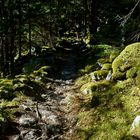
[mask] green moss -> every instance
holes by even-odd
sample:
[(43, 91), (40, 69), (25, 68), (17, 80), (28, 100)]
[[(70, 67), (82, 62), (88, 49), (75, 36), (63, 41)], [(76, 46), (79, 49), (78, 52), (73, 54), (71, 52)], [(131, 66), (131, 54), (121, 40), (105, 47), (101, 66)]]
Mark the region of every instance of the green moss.
[(137, 86), (140, 86), (140, 75), (137, 75), (136, 78), (136, 82)]
[(103, 64), (102, 70), (111, 70), (112, 68), (112, 64), (108, 63), (104, 63), (106, 64)]
[(79, 73), (82, 74), (88, 73), (92, 71), (93, 71), (94, 67), (94, 65), (86, 65), (85, 68), (80, 70)]
[(87, 74), (85, 74), (85, 75), (80, 77), (76, 79), (75, 84), (77, 86), (81, 86), (87, 83), (92, 81), (91, 77)]
[(135, 80), (131, 78), (128, 79), (123, 81), (118, 81), (113, 88), (117, 91), (117, 90), (122, 92), (122, 90), (124, 90), (130, 87), (134, 84), (135, 84)]
[(133, 129), (135, 130), (131, 130), (130, 134), (131, 136), (135, 136), (135, 138), (137, 138), (139, 140), (140, 136), (140, 126), (139, 125), (135, 128)]
[(14, 99), (11, 101), (3, 100), (2, 98), (0, 105), (1, 108), (8, 107), (6, 108), (11, 107), (9, 108), (16, 106), (20, 105), (19, 104), (19, 101), (15, 101)]
[(92, 95), (91, 106), (93, 108), (83, 109), (86, 111), (81, 111), (78, 116), (77, 130), (78, 128), (77, 135), (79, 136), (79, 140), (97, 140), (95, 139), (102, 140), (119, 140), (123, 138), (127, 138), (127, 136), (131, 127), (131, 125), (135, 116), (139, 114), (139, 109), (140, 105), (139, 104), (140, 96), (140, 91), (139, 87), (135, 84), (135, 79), (129, 78), (129, 79), (112, 84), (107, 89), (102, 91), (96, 90), (95, 89)]
[(37, 78), (39, 77), (40, 79), (40, 77), (35, 75), (36, 74), (32, 74), (28, 75), (20, 75), (16, 76), (14, 80), (13, 79), (14, 86), (13, 84), (13, 89), (15, 92), (19, 92), (27, 96), (32, 97), (39, 100), (42, 100), (41, 95), (43, 91), (44, 93), (44, 86), (43, 82), (39, 79)]
[(136, 76), (137, 74), (137, 69), (138, 68), (134, 67), (130, 69), (126, 72), (126, 78), (132, 78)]
[(137, 43), (131, 44), (127, 46), (126, 47), (120, 54), (118, 57), (116, 57), (112, 64), (113, 73), (112, 76), (114, 79), (117, 79), (120, 78), (118, 79), (122, 78), (120, 76), (120, 71), (123, 72), (124, 72), (123, 74), (122, 76), (124, 76), (124, 73), (126, 74), (126, 71), (132, 67), (139, 67), (140, 65), (140, 44), (139, 42)]
[(101, 58), (96, 61), (102, 64), (109, 63), (109, 61), (110, 63), (109, 58)]
[(124, 72), (128, 70), (132, 67), (130, 63), (127, 64), (123, 63), (125, 64), (119, 67), (119, 68), (121, 72)]
[(98, 80), (100, 80), (105, 79), (109, 71), (110, 70), (100, 70), (96, 71), (94, 71), (94, 72), (90, 74), (92, 75), (93, 74), (96, 78)]
[(47, 71), (49, 68), (50, 70), (50, 66), (43, 66), (37, 70), (32, 73), (36, 75), (46, 76), (48, 74)]
[(97, 57), (104, 57), (109, 56), (112, 50), (112, 46), (104, 44), (100, 44), (98, 45), (94, 45), (94, 49), (93, 47), (95, 53)]
[(93, 82), (87, 83), (82, 86), (80, 90), (85, 94), (91, 94), (95, 91), (107, 90), (105, 89), (108, 88), (110, 84), (110, 82), (105, 80), (104, 80), (97, 82)]
[(110, 62), (114, 62), (113, 61), (119, 54), (119, 50), (118, 49), (114, 49), (111, 53), (110, 56), (110, 60), (109, 58)]
[(13, 80), (7, 79), (1, 79), (0, 82), (0, 86), (1, 84), (0, 89), (0, 99), (3, 99), (1, 98), (10, 100), (13, 99), (15, 96), (13, 90)]

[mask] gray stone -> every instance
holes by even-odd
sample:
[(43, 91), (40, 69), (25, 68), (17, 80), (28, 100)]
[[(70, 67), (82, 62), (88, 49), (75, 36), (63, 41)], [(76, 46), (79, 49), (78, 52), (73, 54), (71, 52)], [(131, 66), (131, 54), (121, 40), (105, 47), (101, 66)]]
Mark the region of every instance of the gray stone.
[(27, 126), (25, 127), (30, 126), (36, 123), (36, 119), (35, 118), (28, 115), (22, 115), (19, 120), (19, 124), (22, 126)]
[(136, 137), (140, 138), (140, 115), (136, 116), (136, 117), (133, 122), (131, 126), (130, 133), (130, 135), (136, 136)]
[(133, 122), (131, 126), (131, 130), (133, 130), (137, 128), (138, 127), (140, 127), (140, 115), (136, 116), (136, 117)]
[(106, 80), (111, 80), (112, 74), (111, 70), (110, 70), (106, 78)]
[(94, 74), (95, 73), (91, 73), (90, 75), (93, 82), (96, 82), (97, 79), (96, 78)]
[(37, 139), (38, 136), (37, 135), (35, 130), (34, 129), (30, 131), (25, 135), (24, 139), (29, 140), (33, 140)]
[(26, 105), (21, 105), (20, 107), (24, 109), (26, 111), (31, 111), (32, 109)]
[(18, 136), (15, 136), (13, 140), (22, 140), (22, 139), (20, 135), (16, 135)]

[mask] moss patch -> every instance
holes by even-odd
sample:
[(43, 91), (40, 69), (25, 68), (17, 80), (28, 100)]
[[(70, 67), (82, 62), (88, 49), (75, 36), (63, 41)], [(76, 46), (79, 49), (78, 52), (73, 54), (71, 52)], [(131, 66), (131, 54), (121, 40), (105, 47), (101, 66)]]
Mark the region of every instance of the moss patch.
[(105, 80), (104, 80), (97, 82), (93, 82), (87, 83), (82, 86), (80, 90), (84, 93), (87, 94), (91, 94), (95, 91), (99, 91), (106, 90), (106, 87), (107, 89), (110, 85), (110, 82)]
[(110, 62), (114, 62), (112, 61), (118, 56), (120, 51), (117, 49), (115, 49), (111, 52), (109, 60)]
[[(113, 62), (112, 65), (113, 73), (112, 75), (114, 79), (120, 79), (121, 77), (121, 75), (123, 76), (122, 77), (125, 75), (126, 71), (130, 69), (132, 67), (136, 67), (136, 68), (140, 66), (140, 43), (138, 43), (140, 42), (136, 43), (126, 46), (126, 47), (120, 54)], [(124, 74), (122, 74), (121, 73), (122, 73)]]
[(110, 63), (110, 62), (109, 58), (101, 58), (96, 61), (102, 64), (109, 63)]
[(105, 63), (102, 68), (102, 70), (111, 70), (112, 68), (112, 64), (108, 63)]
[(75, 84), (77, 86), (81, 86), (87, 83), (92, 81), (92, 80), (89, 74), (85, 74), (85, 75), (80, 77), (76, 79)]
[(93, 74), (96, 78), (97, 80), (101, 80), (105, 79), (109, 71), (110, 70), (100, 70), (96, 71), (95, 70), (92, 74), (91, 72), (91, 76)]
[(127, 71), (126, 74), (126, 78), (132, 78), (136, 77), (137, 73), (137, 68), (135, 67), (133, 67)]
[[(77, 126), (77, 130), (78, 138), (76, 139), (83, 140), (97, 140), (95, 139), (102, 140), (108, 140), (106, 139), (115, 140), (119, 140), (125, 138), (127, 138), (129, 134), (130, 135), (129, 131), (131, 127), (131, 125), (135, 116), (139, 114), (138, 108), (140, 107), (140, 102), (139, 104), (140, 96), (140, 90), (136, 83), (135, 84), (135, 79), (129, 78), (129, 79), (112, 84), (109, 88), (106, 88), (106, 90), (97, 90), (97, 88), (95, 85), (95, 83), (90, 85), (92, 88), (92, 93), (91, 106), (92, 108), (83, 109), (87, 111), (80, 112), (79, 114)], [(89, 86), (89, 85), (85, 85), (85, 88)], [(130, 136), (128, 137), (132, 137), (134, 136)]]

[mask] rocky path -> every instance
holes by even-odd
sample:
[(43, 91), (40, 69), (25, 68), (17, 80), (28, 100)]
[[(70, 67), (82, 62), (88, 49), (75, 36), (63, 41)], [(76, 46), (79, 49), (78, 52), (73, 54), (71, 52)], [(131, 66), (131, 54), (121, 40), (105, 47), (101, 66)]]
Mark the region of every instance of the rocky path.
[(17, 133), (12, 136), (9, 137), (10, 140), (70, 140), (74, 130), (74, 126), (76, 122), (76, 114), (73, 110), (74, 105), (73, 105), (72, 101), (75, 97), (75, 94), (74, 79), (76, 71), (76, 56), (72, 54), (70, 54), (66, 59), (66, 61), (64, 62), (62, 67), (60, 68), (59, 79), (50, 79), (50, 82), (47, 82), (45, 91), (42, 95), (44, 101), (32, 101), (31, 99), (27, 99), (20, 107), (20, 111), (15, 113), (16, 119), (15, 121), (17, 125)]

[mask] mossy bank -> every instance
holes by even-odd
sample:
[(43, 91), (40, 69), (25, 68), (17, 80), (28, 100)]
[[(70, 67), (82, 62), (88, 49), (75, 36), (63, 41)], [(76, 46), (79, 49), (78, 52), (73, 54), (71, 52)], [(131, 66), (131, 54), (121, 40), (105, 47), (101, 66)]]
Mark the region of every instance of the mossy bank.
[[(128, 45), (118, 56), (112, 57), (113, 53), (110, 53), (108, 57), (99, 59), (94, 65), (99, 62), (103, 65), (97, 70), (90, 72), (81, 78), (77, 80), (81, 89), (80, 96), (82, 93), (83, 101), (85, 97), (86, 101), (85, 105), (82, 104), (81, 112), (79, 112), (77, 124), (77, 131), (74, 139), (85, 140), (134, 140), (140, 138), (140, 132), (139, 134), (140, 126), (138, 121), (135, 126), (133, 123), (135, 122), (135, 118), (140, 115), (140, 109), (139, 111), (140, 105), (139, 103), (140, 99), (140, 77), (139, 73), (140, 59), (140, 42)], [(110, 80), (106, 78), (110, 70), (111, 74)], [(107, 70), (106, 74), (100, 73)], [(135, 128), (132, 130), (132, 126)], [(105, 61), (106, 58), (109, 60)], [(88, 101), (87, 99), (88, 95)], [(94, 74), (94, 79), (93, 77)]]

